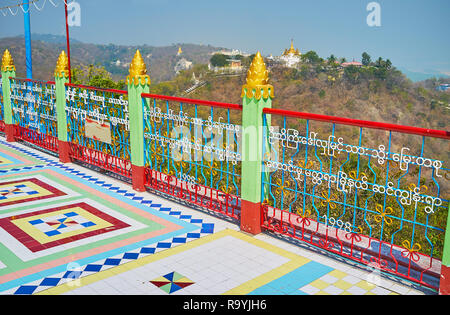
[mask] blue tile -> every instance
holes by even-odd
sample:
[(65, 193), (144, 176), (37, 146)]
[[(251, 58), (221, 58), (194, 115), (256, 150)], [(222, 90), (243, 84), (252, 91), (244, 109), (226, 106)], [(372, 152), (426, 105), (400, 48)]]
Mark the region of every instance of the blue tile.
[(155, 252), (155, 248), (147, 248), (145, 247), (141, 249), (140, 253), (145, 254), (153, 254)]
[(44, 223), (41, 219), (39, 219), (30, 221), (28, 222), (32, 225), (36, 225), (39, 224)]
[(334, 269), (328, 266), (312, 261), (279, 278), (274, 280), (267, 284), (251, 292), (251, 294), (261, 294), (258, 292), (265, 292), (272, 289), (280, 292), (283, 294), (301, 294), (296, 292), (302, 287), (329, 273)]
[(121, 260), (122, 259), (118, 259), (108, 258), (107, 260), (106, 258), (104, 265), (111, 266), (118, 266), (120, 264)]
[(61, 279), (59, 278), (46, 278), (41, 282), (40, 286), (55, 286), (59, 284), (57, 283), (59, 283)]
[(17, 291), (13, 294), (18, 295), (28, 295), (33, 294), (37, 287), (38, 286), (21, 286), (21, 287), (17, 289)]
[(124, 259), (129, 259), (134, 260), (138, 258), (139, 256), (139, 254), (137, 253), (125, 253), (123, 256)]
[(172, 244), (170, 243), (163, 242), (159, 242), (156, 247), (159, 248), (170, 248)]
[(61, 234), (59, 231), (55, 230), (53, 231), (46, 232), (44, 233), (48, 236), (53, 236)]
[(99, 272), (103, 266), (102, 265), (90, 264), (85, 267), (84, 271), (91, 272)]

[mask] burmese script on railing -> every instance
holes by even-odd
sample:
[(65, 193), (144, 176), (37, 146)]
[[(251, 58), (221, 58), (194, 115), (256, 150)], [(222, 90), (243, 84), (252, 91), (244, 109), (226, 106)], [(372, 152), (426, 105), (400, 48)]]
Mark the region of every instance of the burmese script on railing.
[[(216, 122), (210, 115), (206, 120), (198, 117), (190, 117), (186, 112), (180, 111), (176, 114), (174, 110), (170, 109), (164, 112), (158, 107), (148, 109), (144, 108), (144, 121), (151, 122), (150, 126), (154, 126), (149, 131), (144, 133), (144, 137), (149, 140), (158, 142), (160, 146), (164, 147), (168, 146), (171, 150), (172, 158), (176, 161), (200, 161), (204, 158), (209, 161), (215, 160), (222, 161), (229, 161), (235, 164), (241, 160), (241, 153), (235, 149), (240, 147), (241, 132), (242, 126), (224, 122), (224, 118), (219, 116)], [(161, 132), (162, 127), (156, 127), (156, 124), (165, 124), (171, 124), (170, 135), (166, 132)], [(203, 139), (207, 139), (204, 145)], [(224, 135), (227, 135), (226, 141)]]
[(335, 157), (341, 153), (356, 154), (363, 156), (371, 157), (377, 160), (380, 165), (384, 164), (389, 160), (399, 163), (399, 168), (403, 171), (408, 171), (410, 164), (424, 167), (434, 169), (436, 177), (442, 177), (440, 171), (443, 166), (443, 162), (439, 160), (417, 156), (408, 155), (410, 148), (403, 147), (399, 153), (387, 152), (385, 145), (380, 145), (377, 149), (348, 144), (345, 144), (342, 137), (337, 138), (331, 134), (326, 140), (317, 138), (318, 133), (311, 131), (309, 137), (300, 135), (299, 130), (289, 129), (279, 129), (275, 127), (269, 127), (269, 135), (268, 139), (270, 144), (279, 144), (283, 147), (291, 149), (298, 149), (300, 145), (305, 145), (317, 147), (322, 149), (321, 154)]
[[(125, 131), (129, 131), (129, 123), (128, 102), (121, 94), (118, 98), (113, 96), (109, 97), (96, 95), (95, 91), (88, 92), (84, 90), (77, 92), (77, 89), (68, 87), (66, 91), (66, 100), (72, 104), (75, 104), (80, 107), (70, 106), (66, 106), (66, 113), (74, 119), (77, 120), (79, 119), (83, 121), (87, 119), (95, 121), (99, 124), (102, 125), (109, 123), (113, 126), (122, 125), (125, 129)], [(123, 117), (119, 117), (111, 114), (111, 106), (113, 105), (119, 107), (121, 112), (123, 112)], [(95, 108), (91, 105), (96, 105)], [(81, 103), (78, 101), (82, 100)]]
[[(320, 139), (317, 132), (310, 132), (309, 137), (300, 135), (299, 131), (292, 129), (279, 129), (275, 127), (269, 127), (268, 144), (279, 146), (283, 149), (283, 162), (279, 161), (278, 151), (271, 150), (264, 157), (265, 172), (272, 173), (278, 171), (287, 172), (291, 178), (299, 182), (310, 182), (318, 188), (323, 185), (328, 189), (335, 189), (340, 192), (349, 194), (353, 191), (367, 191), (385, 196), (395, 197), (401, 205), (406, 206), (412, 205), (416, 206), (420, 203), (425, 205), (424, 211), (428, 214), (435, 213), (437, 207), (442, 206), (444, 201), (440, 196), (440, 192), (438, 188), (438, 196), (431, 196), (426, 194), (430, 189), (424, 185), (417, 187), (415, 183), (407, 184), (400, 189), (400, 179), (397, 186), (392, 180), (386, 179), (384, 185), (369, 181), (369, 176), (363, 172), (354, 170), (345, 172), (341, 169), (335, 173), (322, 171), (323, 167), (319, 170), (313, 169), (314, 163), (301, 160), (294, 161), (296, 154), (302, 148), (312, 147), (320, 150), (319, 155), (331, 157), (336, 157), (343, 153), (347, 155), (351, 154), (373, 158), (380, 165), (384, 165), (388, 162), (395, 164), (403, 171), (405, 175), (409, 173), (411, 165), (432, 169), (432, 177), (443, 178), (443, 161), (421, 156), (408, 155), (409, 148), (403, 147), (399, 153), (388, 152), (383, 144), (376, 149), (347, 144), (342, 137), (337, 138), (331, 134), (327, 139)], [(291, 158), (286, 158), (286, 148), (295, 153)]]
[(31, 82), (20, 82), (13, 80), (11, 82), (11, 93), (10, 97), (12, 102), (12, 109), (14, 116), (15, 122), (19, 122), (21, 126), (36, 129), (45, 129), (49, 126), (42, 126), (57, 122), (56, 113), (55, 87), (51, 84)]

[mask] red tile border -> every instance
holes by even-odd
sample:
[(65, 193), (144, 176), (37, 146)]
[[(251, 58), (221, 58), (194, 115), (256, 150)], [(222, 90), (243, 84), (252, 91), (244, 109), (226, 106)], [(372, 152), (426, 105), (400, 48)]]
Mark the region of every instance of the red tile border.
[(24, 179), (15, 181), (5, 182), (1, 182), (2, 187), (4, 185), (22, 183), (27, 182), (31, 182), (52, 193), (51, 195), (45, 196), (32, 197), (27, 199), (20, 200), (2, 203), (0, 203), (0, 209), (7, 206), (12, 205), (28, 202), (46, 199), (67, 195), (63, 192), (48, 184), (47, 184), (36, 178), (30, 178), (28, 179)]
[[(86, 238), (96, 235), (102, 234), (122, 229), (131, 226), (126, 223), (119, 220), (83, 202), (63, 206), (34, 212), (0, 219), (0, 227), (2, 228), (31, 251), (36, 252), (40, 251)], [(19, 228), (13, 223), (11, 221), (48, 213), (74, 208), (79, 207), (104, 220), (112, 224), (113, 226), (92, 231), (54, 241), (44, 244), (40, 243)]]

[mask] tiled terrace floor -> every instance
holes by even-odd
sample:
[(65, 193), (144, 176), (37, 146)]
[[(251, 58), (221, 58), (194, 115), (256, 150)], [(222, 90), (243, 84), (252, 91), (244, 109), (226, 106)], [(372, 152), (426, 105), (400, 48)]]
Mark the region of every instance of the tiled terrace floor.
[(240, 232), (238, 225), (201, 211), (192, 209), (149, 193), (136, 193), (125, 183), (74, 164), (60, 164), (56, 158), (17, 143), (7, 143), (0, 135), (0, 294), (13, 294), (126, 295), (131, 294), (150, 295), (252, 295), (375, 294), (379, 295), (402, 294), (434, 294), (428, 291), (398, 280), (378, 277), (376, 272), (352, 265), (264, 233), (254, 237)]

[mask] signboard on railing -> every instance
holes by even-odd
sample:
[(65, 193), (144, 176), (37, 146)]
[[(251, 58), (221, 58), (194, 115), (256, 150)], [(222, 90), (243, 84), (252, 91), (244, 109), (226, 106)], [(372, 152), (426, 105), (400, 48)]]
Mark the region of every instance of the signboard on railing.
[(100, 141), (105, 143), (110, 144), (112, 143), (111, 138), (111, 132), (110, 123), (100, 123), (94, 120), (90, 119), (86, 117), (85, 130), (85, 137)]

